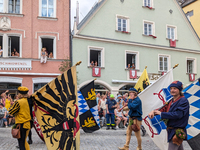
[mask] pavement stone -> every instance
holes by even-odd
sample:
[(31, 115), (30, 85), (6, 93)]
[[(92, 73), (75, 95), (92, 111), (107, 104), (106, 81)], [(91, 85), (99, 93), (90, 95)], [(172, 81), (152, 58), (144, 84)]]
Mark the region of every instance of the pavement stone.
[[(80, 150), (118, 150), (118, 147), (124, 146), (126, 138), (125, 132), (126, 134), (126, 129), (112, 130), (106, 130), (104, 126), (103, 128), (99, 130), (92, 133), (84, 133), (81, 129), (80, 144)], [(11, 128), (0, 128), (0, 150), (17, 150), (16, 145), (17, 147), (18, 143), (16, 139), (12, 138), (11, 132)], [(34, 129), (32, 129), (32, 132), (33, 144), (30, 145), (30, 149), (33, 150), (47, 150), (46, 146), (44, 143), (38, 136)], [(156, 146), (148, 135), (145, 135), (142, 139), (142, 146), (143, 150), (158, 150), (160, 149)], [(130, 146), (130, 150), (136, 150), (137, 145), (137, 141), (133, 131)], [(184, 141), (184, 150), (191, 150), (191, 149), (187, 142)]]

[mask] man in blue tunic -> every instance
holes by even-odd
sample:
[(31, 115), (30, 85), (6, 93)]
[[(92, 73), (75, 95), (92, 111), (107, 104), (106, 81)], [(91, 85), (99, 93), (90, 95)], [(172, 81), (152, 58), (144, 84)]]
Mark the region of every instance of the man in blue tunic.
[[(107, 99), (106, 106), (107, 113), (106, 116), (107, 126), (106, 130), (109, 130), (110, 129), (110, 125), (114, 131), (115, 129), (116, 131), (115, 125), (115, 121), (114, 123), (115, 117), (114, 110), (117, 106), (117, 103), (114, 99), (114, 95), (112, 94), (111, 93), (109, 99)], [(110, 122), (111, 119), (111, 124)]]
[[(131, 125), (133, 124), (137, 124), (139, 128), (142, 124), (142, 103), (139, 97), (137, 96), (138, 92), (135, 88), (130, 88), (129, 91), (129, 97), (128, 102), (129, 114), (128, 112), (129, 118), (129, 124), (127, 128), (126, 134), (127, 134), (126, 138), (126, 142), (124, 146), (125, 147), (119, 147), (119, 150), (129, 150), (129, 146), (132, 132), (132, 128)], [(137, 149), (138, 150), (142, 150), (142, 144), (141, 146), (142, 141), (141, 137), (140, 130), (138, 131), (134, 131), (137, 139), (138, 144)]]
[[(183, 87), (182, 83), (179, 81), (175, 81), (171, 83), (170, 88), (170, 92), (173, 97), (173, 98), (169, 103), (169, 104), (164, 106), (159, 112), (159, 110), (155, 110), (149, 113), (149, 117), (153, 119), (154, 115), (161, 115), (161, 119), (167, 119), (167, 127), (168, 139), (169, 145), (168, 150), (183, 150), (183, 146), (182, 143), (179, 145), (174, 144), (172, 139), (175, 135), (177, 129), (183, 129), (187, 136), (186, 129), (186, 127), (188, 123), (189, 115), (189, 103), (187, 99), (186, 99), (181, 91), (182, 91)], [(187, 139), (187, 138), (188, 137), (184, 138)]]

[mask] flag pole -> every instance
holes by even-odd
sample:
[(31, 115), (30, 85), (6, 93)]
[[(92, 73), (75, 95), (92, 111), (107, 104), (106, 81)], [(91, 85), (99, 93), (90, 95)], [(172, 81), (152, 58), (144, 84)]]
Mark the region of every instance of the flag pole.
[[(159, 111), (164, 107), (169, 104), (169, 103), (172, 99), (172, 98), (166, 102), (162, 107), (158, 109)], [(173, 68), (174, 69), (178, 67), (179, 65), (180, 64), (176, 64)]]
[[(74, 147), (76, 147), (72, 149), (75, 150), (80, 150), (80, 128), (79, 130), (76, 134), (76, 138)], [(77, 66), (81, 64), (82, 62), (83, 61), (78, 61), (80, 62), (77, 62), (75, 66)], [(79, 120), (79, 114), (77, 118), (77, 119), (80, 125), (80, 120), (79, 122), (80, 118)], [(76, 105), (78, 106), (78, 101), (76, 101)], [(79, 98), (77, 97), (76, 97), (77, 99)]]

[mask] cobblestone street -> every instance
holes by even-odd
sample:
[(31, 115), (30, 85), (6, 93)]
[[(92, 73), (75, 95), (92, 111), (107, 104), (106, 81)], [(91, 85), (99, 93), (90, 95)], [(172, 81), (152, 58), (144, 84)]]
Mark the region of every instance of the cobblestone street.
[[(81, 129), (81, 138), (80, 149), (83, 150), (118, 150), (118, 147), (124, 145), (126, 137), (125, 133), (125, 129), (120, 129), (115, 131), (111, 130), (108, 131), (104, 128), (92, 133), (88, 134), (84, 133)], [(17, 150), (16, 145), (17, 147), (17, 140), (12, 138), (11, 133), (11, 128), (0, 128), (0, 150)], [(32, 130), (33, 134), (33, 144), (29, 146), (31, 150), (47, 150), (46, 146), (45, 145), (40, 139), (37, 135), (33, 128)], [(155, 144), (152, 141), (148, 135), (144, 135), (146, 136), (142, 137), (142, 142), (143, 150), (159, 150)], [(137, 142), (133, 132), (130, 146), (130, 150), (135, 150), (137, 146)], [(184, 142), (184, 150), (191, 150), (191, 149), (187, 143), (188, 142)]]

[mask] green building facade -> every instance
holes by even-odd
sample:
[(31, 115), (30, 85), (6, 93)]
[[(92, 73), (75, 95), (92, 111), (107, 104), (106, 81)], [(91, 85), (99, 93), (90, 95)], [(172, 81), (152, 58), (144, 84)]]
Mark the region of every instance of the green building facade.
[[(183, 82), (185, 87), (186, 86), (191, 83), (190, 76), (197, 79), (200, 75), (200, 70), (198, 69), (200, 65), (200, 42), (198, 37), (181, 8), (176, 0), (150, 0), (99, 0), (80, 23), (77, 25), (75, 21), (73, 33), (72, 48), (73, 65), (74, 64), (79, 61), (83, 61), (81, 65), (77, 67), (78, 77), (78, 87), (80, 88), (96, 78), (95, 82), (97, 91), (102, 92), (108, 90), (115, 94), (119, 92), (125, 92), (130, 86), (134, 86), (146, 65), (151, 83), (155, 82), (163, 73), (171, 69), (176, 64), (180, 64), (174, 71), (174, 80), (179, 80)], [(93, 69), (90, 65), (91, 61), (97, 61), (97, 68), (101, 68), (101, 73), (100, 77), (95, 77), (92, 75)], [(137, 74), (137, 79), (130, 79), (130, 68), (127, 67), (130, 65), (134, 64), (133, 70), (136, 70)]]

